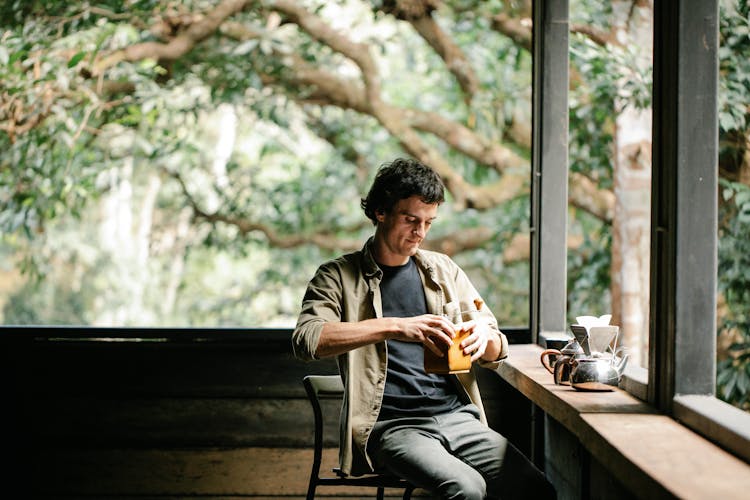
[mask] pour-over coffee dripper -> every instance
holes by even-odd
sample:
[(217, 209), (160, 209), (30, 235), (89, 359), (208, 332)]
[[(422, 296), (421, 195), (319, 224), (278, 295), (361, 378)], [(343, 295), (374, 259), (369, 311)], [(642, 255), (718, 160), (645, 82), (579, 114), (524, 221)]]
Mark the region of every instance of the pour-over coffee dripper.
[(619, 330), (619, 326), (609, 325), (612, 315), (606, 314), (598, 317), (587, 315), (576, 317), (577, 324), (571, 325), (571, 329), (578, 342), (589, 356), (593, 354), (597, 357), (606, 352), (612, 341), (616, 336)]
[(616, 337), (619, 330), (619, 326), (611, 325), (605, 326), (593, 326), (588, 329), (588, 339), (589, 347), (592, 353), (606, 353), (610, 347), (612, 342)]
[(602, 326), (609, 325), (611, 320), (612, 316), (611, 314), (607, 314), (596, 317), (597, 316), (586, 315), (576, 316), (576, 323), (588, 329), (593, 326)]
[(591, 355), (591, 351), (589, 341), (588, 330), (583, 326), (579, 324), (571, 324), (570, 327), (573, 334), (576, 340), (583, 350), (586, 355)]

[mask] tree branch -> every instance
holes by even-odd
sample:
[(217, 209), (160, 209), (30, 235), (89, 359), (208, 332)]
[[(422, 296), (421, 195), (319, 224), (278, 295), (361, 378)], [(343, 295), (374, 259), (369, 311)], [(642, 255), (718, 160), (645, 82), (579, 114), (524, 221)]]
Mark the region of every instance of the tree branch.
[(570, 24), (570, 32), (574, 33), (583, 34), (596, 44), (603, 47), (609, 44), (619, 46), (623, 45), (615, 38), (614, 33), (597, 29), (590, 25), (574, 24)]
[(423, 249), (438, 251), (450, 256), (455, 255), (464, 251), (480, 248), (493, 239), (497, 233), (493, 230), (487, 227), (475, 227), (473, 228), (465, 228), (443, 236), (439, 238), (429, 238), (425, 240), (421, 246)]
[(383, 2), (380, 7), (381, 12), (392, 15), (396, 18), (410, 23), (416, 31), (443, 60), (446, 66), (456, 79), (464, 94), (464, 98), (467, 103), (471, 101), (478, 88), (478, 79), (465, 54), (441, 28), (435, 21), (432, 15), (440, 3), (435, 0), (392, 0)]
[[(209, 213), (202, 208), (191, 194), (181, 176), (175, 172), (167, 171), (169, 175), (177, 181), (184, 196), (192, 210), (194, 218), (213, 224), (222, 223), (235, 227), (243, 236), (253, 232), (260, 232), (266, 237), (270, 245), (280, 248), (292, 248), (307, 244), (312, 244), (320, 248), (334, 251), (339, 250), (349, 251), (361, 248), (361, 240), (354, 238), (341, 238), (331, 231), (325, 231), (309, 234), (281, 234), (270, 225), (257, 222), (231, 214), (217, 212)], [(347, 230), (351, 232), (365, 226), (364, 222), (357, 228), (350, 228)]]
[(432, 16), (424, 16), (410, 22), (422, 37), (444, 61), (447, 68), (454, 76), (462, 89), (466, 104), (471, 101), (479, 86), (478, 79), (465, 54), (445, 33), (435, 21)]
[[(525, 193), (528, 183), (526, 168), (528, 161), (501, 145), (490, 141), (458, 123), (448, 120), (436, 113), (395, 107), (383, 102), (380, 96), (379, 76), (368, 45), (357, 43), (331, 28), (323, 19), (288, 0), (273, 0), (266, 3), (317, 40), (355, 62), (360, 69), (364, 86), (359, 86), (354, 80), (347, 81), (307, 63), (296, 54), (279, 54), (291, 72), (285, 75), (286, 83), (306, 89), (304, 102), (314, 102), (320, 105), (332, 105), (366, 114), (375, 118), (399, 141), (406, 152), (433, 166), (442, 177), (458, 206), (486, 209)], [(226, 22), (229, 17), (243, 9), (250, 2), (239, 0), (225, 0), (203, 18), (193, 16), (197, 21), (166, 44), (151, 42), (137, 44), (114, 53), (99, 61), (97, 67), (102, 70), (121, 60), (135, 60), (146, 57), (155, 57), (163, 60), (178, 58), (219, 29), (232, 36), (257, 37), (259, 33), (249, 30), (239, 31), (237, 23)], [(498, 172), (503, 177), (493, 185), (475, 186), (468, 183), (439, 152), (425, 142), (418, 132), (428, 133), (438, 137), (453, 149)], [(592, 190), (592, 182), (584, 182), (583, 186), (570, 188), (573, 204), (607, 220), (611, 219), (606, 205), (612, 197)], [(516, 22), (501, 15), (495, 19), (495, 29), (502, 29), (523, 43), (530, 37), (530, 30), (520, 21)], [(262, 75), (266, 83), (277, 83), (279, 78)]]
[(188, 53), (198, 44), (216, 32), (222, 23), (228, 18), (243, 10), (252, 0), (224, 0), (212, 10), (207, 12), (201, 19), (190, 25), (181, 33), (166, 43), (150, 42), (145, 42), (129, 46), (110, 53), (96, 60), (91, 71), (93, 76), (98, 76), (111, 67), (123, 61), (131, 62), (146, 59), (155, 59), (159, 61), (173, 61)]
[[(419, 131), (429, 133), (439, 138), (454, 149), (501, 174), (505, 173), (510, 168), (522, 168), (528, 165), (528, 161), (501, 144), (489, 140), (457, 122), (449, 120), (436, 112), (426, 112), (411, 108), (407, 109), (395, 107), (383, 102), (376, 104), (382, 113), (394, 117)], [(375, 116), (372, 103), (367, 103), (364, 91), (353, 81), (345, 81), (330, 73), (311, 66), (297, 56), (291, 56), (286, 58), (295, 65), (287, 67), (293, 71), (288, 74), (288, 84), (307, 86), (303, 102), (319, 105), (331, 105)], [(266, 74), (264, 81), (268, 83), (280, 81)]]
[(491, 19), (491, 27), (496, 31), (506, 36), (512, 40), (519, 46), (530, 52), (532, 49), (531, 20), (526, 18), (522, 19), (512, 18), (504, 13), (495, 14)]
[[(346, 82), (318, 68), (314, 68), (295, 55), (286, 55), (284, 60), (294, 65), (294, 72), (290, 77), (290, 82), (311, 86), (308, 98), (319, 104), (324, 101), (371, 115), (399, 142), (405, 151), (421, 161), (432, 166), (444, 180), (447, 189), (452, 193), (457, 206), (487, 209), (519, 195), (527, 183), (521, 174), (506, 175), (498, 183), (488, 186), (472, 186), (463, 178), (438, 151), (423, 140), (409, 121), (409, 116), (418, 116), (418, 112), (411, 110), (408, 114), (404, 110), (385, 104), (375, 92), (380, 92), (373, 61), (369, 56), (369, 47), (355, 42), (331, 29), (321, 18), (286, 0), (276, 0), (270, 4), (307, 32), (312, 37), (351, 59), (360, 67), (364, 83), (364, 92), (351, 82)], [(461, 142), (453, 140), (452, 144), (462, 148)], [(427, 127), (428, 120), (422, 120), (423, 126)], [(271, 76), (266, 74), (267, 82), (271, 81)]]
[(595, 182), (583, 174), (576, 172), (570, 172), (569, 193), (569, 199), (572, 205), (588, 212), (605, 222), (611, 223), (614, 215), (615, 197), (614, 193), (610, 190), (606, 189), (600, 189)]
[(286, 15), (290, 21), (298, 25), (312, 37), (355, 62), (360, 69), (365, 89), (366, 98), (368, 103), (375, 105), (381, 101), (379, 73), (375, 62), (371, 56), (369, 45), (358, 43), (332, 29), (322, 18), (306, 10), (296, 3), (288, 0), (277, 0), (268, 2), (269, 6)]

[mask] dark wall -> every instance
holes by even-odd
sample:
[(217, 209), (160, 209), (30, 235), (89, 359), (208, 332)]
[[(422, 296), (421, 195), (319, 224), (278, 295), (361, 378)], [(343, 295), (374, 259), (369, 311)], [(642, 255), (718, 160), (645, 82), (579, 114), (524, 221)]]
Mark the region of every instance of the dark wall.
[[(0, 329), (3, 379), (9, 388), (11, 428), (24, 446), (129, 447), (273, 446), (278, 447), (309, 447), (312, 442), (312, 413), (301, 383), (302, 377), (307, 373), (326, 374), (337, 373), (335, 361), (301, 362), (291, 353), (290, 330), (223, 330), (44, 328), (5, 328)], [(480, 385), (490, 425), (503, 431), (522, 448), (528, 449), (527, 424), (530, 413), (528, 402), (491, 372), (479, 369)], [(329, 401), (330, 417), (326, 427), (330, 445), (335, 445), (338, 410)]]

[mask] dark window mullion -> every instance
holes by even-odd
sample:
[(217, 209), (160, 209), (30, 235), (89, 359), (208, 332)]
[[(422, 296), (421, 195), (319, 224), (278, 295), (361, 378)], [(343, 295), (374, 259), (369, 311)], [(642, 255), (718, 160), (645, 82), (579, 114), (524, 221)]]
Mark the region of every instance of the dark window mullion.
[(568, 165), (568, 49), (569, 41), (568, 0), (539, 0), (534, 2), (533, 103), (531, 194), (531, 279), (530, 324), (533, 342), (537, 342), (539, 333), (563, 333), (566, 329), (566, 289)]
[(654, 3), (654, 54), (652, 220), (649, 400), (659, 408), (671, 413), (673, 397), (677, 394), (713, 394), (715, 385), (716, 307), (717, 189), (718, 133), (717, 110), (718, 69), (717, 62), (718, 32), (718, 5), (716, 0), (683, 0)]

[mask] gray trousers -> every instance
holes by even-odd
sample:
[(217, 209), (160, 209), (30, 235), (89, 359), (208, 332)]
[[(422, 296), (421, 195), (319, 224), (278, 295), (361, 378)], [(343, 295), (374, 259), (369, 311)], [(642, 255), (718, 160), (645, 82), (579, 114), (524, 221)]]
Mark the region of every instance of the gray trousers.
[(433, 417), (410, 417), (378, 422), (373, 429), (368, 445), (368, 450), (373, 458), (377, 469), (384, 470), (401, 477), (443, 499), (478, 499), (491, 498), (514, 499), (544, 499), (555, 498), (554, 489), (541, 472), (517, 449), (501, 435), (480, 422), (478, 409), (470, 404), (455, 412)]

